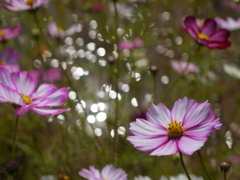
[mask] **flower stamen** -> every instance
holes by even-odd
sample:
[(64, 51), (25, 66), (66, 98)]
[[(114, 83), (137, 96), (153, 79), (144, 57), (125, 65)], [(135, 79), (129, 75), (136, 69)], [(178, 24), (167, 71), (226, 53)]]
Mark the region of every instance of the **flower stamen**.
[(172, 122), (168, 124), (167, 133), (169, 137), (173, 138), (177, 138), (183, 135), (184, 131), (184, 128), (182, 126), (182, 122), (172, 121), (174, 122)]
[(21, 94), (22, 97), (25, 103), (28, 105), (32, 103), (32, 99), (28, 96), (24, 95), (26, 94)]
[(31, 6), (33, 5), (33, 3), (37, 0), (26, 0), (26, 3)]
[(2, 36), (2, 37), (6, 35), (6, 34), (5, 30), (0, 30), (0, 36)]
[(206, 35), (202, 33), (200, 33), (197, 35), (199, 39), (209, 40), (210, 39), (209, 36)]

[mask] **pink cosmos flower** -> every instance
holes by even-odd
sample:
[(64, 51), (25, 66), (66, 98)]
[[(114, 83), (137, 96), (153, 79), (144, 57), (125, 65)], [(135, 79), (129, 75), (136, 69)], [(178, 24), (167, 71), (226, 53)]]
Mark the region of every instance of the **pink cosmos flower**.
[(127, 180), (127, 174), (120, 168), (115, 168), (111, 163), (110, 165), (106, 165), (101, 171), (101, 172), (93, 166), (90, 166), (89, 169), (83, 169), (79, 171), (79, 175), (89, 180)]
[(225, 20), (219, 17), (216, 17), (215, 20), (217, 23), (219, 27), (229, 30), (235, 30), (240, 29), (240, 18), (234, 19), (230, 17), (226, 17), (228, 18)]
[(104, 9), (104, 4), (102, 3), (96, 3), (98, 4), (94, 4), (91, 8), (92, 12), (96, 13), (99, 12), (103, 11)]
[(68, 36), (70, 36), (80, 31), (80, 25), (81, 24), (77, 23), (73, 25), (65, 31), (61, 28), (57, 26), (55, 22), (51, 22), (50, 24), (49, 22), (47, 29), (50, 36), (53, 37), (61, 38), (62, 39)]
[(141, 48), (143, 46), (143, 42), (140, 38), (136, 38), (132, 41), (120, 41), (118, 45), (119, 50), (121, 50), (121, 51), (125, 49), (132, 50), (139, 48)]
[(32, 109), (36, 114), (46, 116), (59, 114), (63, 112), (68, 111), (68, 109), (53, 109), (49, 107), (54, 107), (63, 105), (66, 101), (68, 97), (68, 89), (66, 88), (57, 89), (53, 84), (47, 84), (45, 83), (40, 85), (37, 90), (35, 90), (37, 86), (37, 79), (33, 77), (30, 73), (22, 71), (10, 73), (6, 68), (0, 66), (0, 103), (6, 103), (6, 102), (14, 104), (17, 106), (15, 110), (15, 116), (21, 116), (25, 114), (28, 110)]
[(222, 124), (219, 122), (219, 118), (215, 118), (215, 114), (211, 111), (209, 102), (198, 103), (194, 100), (189, 99), (185, 97), (176, 101), (171, 111), (162, 103), (158, 104), (157, 106), (153, 104), (149, 109), (147, 113), (147, 120), (142, 119), (138, 119), (134, 122), (130, 123), (130, 130), (133, 135), (126, 138), (134, 145), (134, 147), (141, 151), (153, 151), (150, 155), (154, 155), (158, 156), (165, 155), (173, 155), (179, 151), (184, 154), (189, 155), (193, 154), (197, 150), (198, 150), (203, 146), (206, 141), (208, 136), (216, 129), (220, 129)]
[[(181, 61), (171, 60), (170, 63), (173, 69), (180, 74), (183, 73), (183, 75), (187, 76), (188, 75), (192, 73), (198, 73), (199, 71), (199, 67), (195, 64), (190, 62), (188, 65), (188, 62), (184, 61)], [(185, 69), (187, 65), (187, 69), (185, 71)]]
[(42, 69), (38, 69), (30, 72), (33, 76), (35, 76), (36, 79), (40, 79), (44, 81), (45, 82), (49, 81), (51, 82), (58, 81), (62, 79), (62, 74), (60, 68), (53, 68), (46, 70)]
[(0, 65), (4, 66), (6, 68), (11, 72), (19, 71), (20, 70), (19, 66), (16, 62), (19, 60), (20, 56), (20, 52), (19, 52), (16, 50), (10, 47), (7, 47), (6, 49), (2, 51), (0, 49)]
[(18, 36), (22, 29), (22, 26), (20, 25), (13, 27), (8, 26), (0, 27), (0, 41), (5, 41), (16, 37), (17, 36)]
[(184, 27), (186, 31), (187, 32), (199, 43), (204, 45), (208, 47), (209, 48), (216, 48), (223, 49), (228, 47), (232, 44), (231, 43), (228, 39), (229, 35), (230, 37), (230, 33), (228, 30), (224, 29), (216, 30), (217, 26), (217, 24), (215, 20), (214, 19), (210, 19), (200, 20), (192, 16), (186, 16), (184, 20)]
[(7, 5), (2, 4), (2, 6), (6, 9), (10, 11), (22, 11), (35, 9), (39, 7), (40, 6), (41, 6), (49, 1), (50, 0), (4, 0), (4, 1), (9, 4)]

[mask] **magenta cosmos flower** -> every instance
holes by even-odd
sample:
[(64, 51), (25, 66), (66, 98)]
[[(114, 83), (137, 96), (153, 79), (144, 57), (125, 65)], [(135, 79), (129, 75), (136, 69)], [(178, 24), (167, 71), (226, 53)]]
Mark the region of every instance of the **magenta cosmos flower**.
[(0, 41), (5, 41), (16, 37), (17, 36), (18, 36), (22, 29), (22, 26), (20, 25), (13, 27), (8, 26), (0, 27)]
[(223, 19), (219, 17), (216, 17), (215, 20), (217, 23), (219, 27), (229, 30), (236, 30), (240, 29), (240, 18), (234, 19), (230, 17), (227, 17), (226, 20)]
[(37, 86), (37, 79), (33, 77), (30, 73), (22, 71), (10, 73), (6, 68), (0, 66), (0, 102), (5, 103), (7, 102), (16, 105), (15, 116), (21, 116), (28, 112), (27, 111), (31, 109), (37, 114), (45, 116), (56, 115), (69, 110), (67, 109), (53, 109), (49, 107), (54, 107), (63, 105), (66, 101), (68, 96), (68, 89), (66, 88), (57, 89), (53, 84), (47, 84), (45, 83), (40, 85), (37, 90), (35, 90)]
[(172, 60), (170, 62), (171, 66), (176, 72), (180, 74), (183, 73), (183, 75), (187, 76), (188, 75), (192, 73), (198, 73), (199, 71), (199, 67), (195, 64), (190, 62), (188, 65), (188, 62), (184, 61), (180, 61)]
[(5, 67), (6, 68), (11, 72), (19, 71), (20, 69), (19, 70), (19, 65), (17, 63), (18, 59), (19, 61), (20, 56), (20, 52), (19, 52), (16, 50), (10, 47), (5, 48), (7, 49), (1, 51), (0, 49), (0, 65)]
[(127, 180), (127, 174), (120, 168), (116, 168), (112, 165), (106, 165), (101, 171), (97, 169), (93, 166), (90, 166), (89, 169), (83, 169), (79, 171), (79, 175), (89, 180)]
[(76, 33), (77, 32), (79, 32), (81, 28), (79, 23), (77, 23), (71, 26), (71, 27), (64, 31), (63, 29), (57, 26), (55, 22), (51, 22), (51, 24), (50, 22), (47, 28), (48, 32), (51, 37), (55, 37), (63, 39), (64, 38), (68, 36), (70, 36)]
[(158, 156), (165, 155), (173, 155), (179, 151), (184, 154), (189, 155), (193, 154), (195, 151), (200, 149), (204, 144), (210, 134), (215, 130), (221, 128), (221, 123), (219, 122), (219, 118), (215, 118), (215, 114), (210, 110), (210, 104), (206, 102), (202, 103), (198, 103), (194, 100), (189, 99), (185, 97), (176, 101), (171, 111), (163, 104), (161, 103), (157, 106), (153, 104), (149, 109), (147, 113), (147, 120), (142, 119), (138, 119), (134, 122), (130, 123), (130, 130), (134, 136), (130, 136), (126, 138), (134, 145), (134, 147), (141, 151), (153, 151), (150, 155), (154, 155)]
[(231, 43), (228, 39), (230, 35), (230, 33), (228, 30), (224, 29), (216, 30), (217, 26), (217, 24), (215, 20), (213, 19), (208, 19), (202, 20), (194, 18), (196, 17), (191, 16), (187, 16), (184, 20), (184, 27), (186, 31), (187, 32), (195, 39), (196, 39), (197, 42), (206, 46), (209, 48), (216, 48), (223, 49), (228, 47), (232, 44)]
[(132, 50), (139, 48), (141, 48), (143, 46), (143, 42), (140, 38), (136, 38), (132, 41), (120, 41), (118, 45), (119, 49), (120, 51), (121, 49), (121, 51), (125, 49)]
[(4, 0), (4, 1), (9, 4), (7, 5), (2, 5), (4, 8), (10, 11), (22, 11), (35, 9), (39, 7), (40, 6), (41, 6), (49, 1), (50, 0)]

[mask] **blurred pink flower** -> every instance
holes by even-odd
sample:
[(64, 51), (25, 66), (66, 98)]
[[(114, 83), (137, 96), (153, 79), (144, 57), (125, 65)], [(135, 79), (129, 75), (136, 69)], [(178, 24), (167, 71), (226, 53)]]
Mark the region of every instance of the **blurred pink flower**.
[(12, 27), (8, 26), (0, 27), (0, 41), (4, 41), (14, 38), (19, 35), (22, 29), (22, 26), (20, 25), (16, 25), (18, 26)]
[(20, 56), (20, 52), (19, 52), (16, 50), (10, 47), (5, 48), (7, 49), (1, 51), (0, 49), (0, 65), (4, 66), (6, 68), (11, 72), (19, 71), (20, 70), (19, 66), (16, 62), (19, 60)]
[(36, 114), (44, 116), (56, 115), (70, 110), (66, 109), (53, 109), (49, 107), (54, 107), (63, 105), (66, 101), (68, 97), (68, 89), (66, 88), (57, 89), (53, 84), (41, 84), (37, 90), (35, 90), (38, 83), (36, 78), (29, 73), (24, 71), (15, 72), (11, 73), (4, 67), (0, 67), (0, 103), (6, 103), (6, 102), (14, 104), (17, 106), (15, 110), (15, 116), (21, 116), (28, 112), (31, 108)]
[(4, 0), (5, 2), (9, 4), (10, 5), (6, 5), (2, 4), (2, 6), (6, 9), (10, 11), (22, 11), (34, 9), (39, 8), (37, 7), (41, 6), (49, 1), (50, 0)]
[(104, 4), (102, 3), (96, 3), (98, 4), (94, 4), (91, 8), (92, 12), (96, 13), (99, 12), (103, 11), (104, 9)]
[(101, 171), (97, 169), (93, 166), (90, 166), (89, 169), (83, 169), (79, 171), (79, 175), (89, 180), (127, 180), (127, 174), (120, 168), (115, 168), (111, 163), (110, 165), (106, 165)]
[(235, 30), (240, 29), (240, 18), (236, 19), (230, 18), (232, 17), (227, 17), (226, 20), (223, 19), (219, 17), (216, 17), (215, 20), (217, 23), (219, 27), (229, 30)]
[[(198, 73), (199, 71), (199, 67), (195, 64), (191, 62), (190, 61), (189, 65), (187, 61), (181, 61), (171, 60), (170, 62), (171, 66), (174, 70), (180, 74), (183, 73), (183, 75), (187, 76), (189, 74), (194, 73)], [(186, 67), (186, 71), (185, 69)]]
[(48, 33), (51, 37), (55, 37), (63, 39), (64, 38), (68, 36), (70, 36), (80, 31), (80, 24), (78, 23), (75, 24), (71, 26), (71, 27), (64, 31), (63, 29), (57, 26), (55, 22), (50, 22), (52, 23), (49, 23), (47, 28), (48, 32)]
[(44, 81), (44, 82), (48, 82), (48, 81), (52, 82), (59, 81), (62, 79), (62, 74), (60, 68), (52, 68), (47, 70), (41, 69), (37, 69), (30, 72), (33, 76), (35, 76), (36, 79), (40, 79)]
[(219, 121), (219, 118), (215, 119), (215, 114), (211, 110), (210, 105), (207, 101), (203, 103), (198, 103), (194, 100), (189, 99), (185, 97), (176, 101), (171, 111), (163, 104), (161, 103), (157, 106), (153, 104), (149, 109), (147, 113), (147, 120), (142, 119), (138, 119), (134, 122), (130, 123), (130, 130), (133, 135), (126, 138), (134, 145), (134, 147), (141, 151), (154, 151), (149, 155), (154, 155), (158, 156), (165, 155), (173, 155), (179, 151), (184, 154), (191, 155), (202, 147), (206, 141), (208, 136), (216, 129), (220, 129), (222, 125)]
[(143, 46), (143, 42), (140, 38), (136, 38), (132, 41), (120, 41), (118, 45), (119, 49), (120, 51), (121, 49), (121, 51), (125, 49), (132, 50), (139, 48), (141, 48)]
[(230, 33), (228, 30), (224, 29), (216, 30), (217, 26), (217, 24), (215, 20), (214, 19), (210, 19), (200, 20), (192, 16), (186, 16), (184, 20), (184, 27), (187, 33), (189, 33), (197, 42), (206, 46), (209, 48), (216, 48), (223, 49), (228, 47), (232, 44), (231, 43), (228, 39), (230, 35)]

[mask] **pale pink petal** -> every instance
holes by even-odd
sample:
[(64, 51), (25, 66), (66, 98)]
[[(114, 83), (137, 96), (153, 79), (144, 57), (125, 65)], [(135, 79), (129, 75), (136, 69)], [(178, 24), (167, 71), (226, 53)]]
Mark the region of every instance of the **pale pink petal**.
[(37, 81), (34, 76), (33, 77), (30, 73), (23, 71), (19, 72), (15, 72), (11, 73), (11, 76), (14, 81), (16, 84), (17, 89), (19, 93), (23, 93), (25, 95), (29, 96), (33, 93), (36, 88), (37, 84)]
[(176, 154), (178, 151), (178, 146), (177, 148), (176, 140), (174, 139), (169, 139), (150, 154), (151, 156), (155, 156), (170, 155)]
[(32, 108), (36, 105), (33, 104), (28, 105), (18, 106), (15, 110), (14, 115), (17, 116), (21, 116), (25, 114), (31, 109), (34, 109)]
[(22, 97), (21, 96), (16, 90), (12, 89), (9, 87), (2, 84), (0, 84), (0, 93), (1, 101), (3, 102), (7, 102), (12, 103), (17, 105), (21, 105), (26, 104), (23, 101)]
[(79, 32), (80, 28), (80, 24), (78, 23), (79, 24), (75, 24), (70, 27), (70, 28), (65, 31), (65, 35), (68, 36), (70, 36), (76, 33), (77, 32)]
[(32, 103), (33, 104), (37, 105), (35, 106), (38, 107), (43, 107), (48, 106), (48, 105), (51, 101), (51, 99), (47, 98), (41, 98), (39, 99), (33, 100)]
[(184, 135), (188, 136), (199, 137), (205, 137), (210, 135), (213, 130), (215, 130), (214, 126), (215, 126), (216, 123), (212, 122), (208, 123), (204, 123), (200, 125), (187, 129), (184, 131)]
[(79, 175), (90, 180), (95, 180), (95, 178), (101, 178), (101, 176), (100, 171), (93, 166), (90, 166), (89, 169), (91, 170), (83, 169), (77, 173), (79, 174)]
[(55, 85), (51, 84), (48, 84), (44, 83), (40, 85), (36, 91), (32, 96), (33, 99), (37, 99), (45, 97), (47, 97), (51, 94), (55, 92), (57, 89)]
[(180, 99), (176, 101), (171, 112), (171, 119), (174, 121), (182, 122), (185, 115), (188, 109), (196, 103), (197, 102), (193, 100), (189, 100), (189, 99), (185, 97), (182, 99)]
[(52, 102), (48, 103), (48, 106), (59, 106), (64, 104), (68, 98), (68, 94), (69, 90), (66, 88), (62, 88), (49, 95), (48, 98), (52, 100), (50, 101)]
[(178, 140), (177, 139), (177, 144), (179, 151), (186, 155), (191, 155), (196, 151), (198, 150), (203, 146), (207, 139), (207, 137), (193, 137), (195, 138), (191, 137), (183, 136)]
[(12, 80), (9, 72), (5, 67), (1, 66), (0, 67), (0, 83), (11, 88), (12, 89), (16, 89), (16, 87)]
[(204, 121), (209, 117), (211, 109), (210, 108), (210, 104), (206, 102), (204, 103), (195, 103), (191, 108), (190, 107), (186, 113), (185, 117), (184, 117), (182, 125), (183, 125), (184, 129), (188, 129), (202, 123)]
[(135, 148), (141, 151), (150, 151), (154, 150), (162, 145), (168, 141), (168, 136), (166, 135), (164, 136), (128, 136), (127, 139), (128, 140), (133, 144)]
[(103, 179), (110, 180), (127, 180), (127, 175), (121, 168), (117, 168), (117, 169), (112, 165), (106, 165), (102, 170), (101, 172), (102, 176)]
[(158, 124), (148, 121), (142, 119), (138, 119), (134, 122), (130, 123), (130, 127), (129, 130), (133, 133), (131, 134), (138, 135), (166, 135), (167, 133), (167, 132), (166, 128), (163, 127)]
[(69, 109), (53, 109), (46, 107), (34, 107), (33, 110), (36, 114), (44, 116), (48, 116), (60, 114), (64, 112), (69, 111)]
[(168, 127), (168, 123), (172, 122), (171, 121), (171, 115), (169, 109), (164, 105), (165, 104), (159, 103), (157, 107), (156, 105), (152, 104), (148, 111), (146, 115), (147, 115), (147, 119), (150, 121), (155, 122), (153, 123), (159, 124), (164, 127)]

